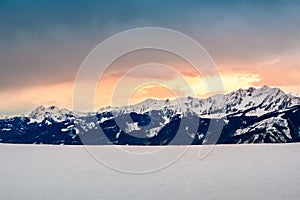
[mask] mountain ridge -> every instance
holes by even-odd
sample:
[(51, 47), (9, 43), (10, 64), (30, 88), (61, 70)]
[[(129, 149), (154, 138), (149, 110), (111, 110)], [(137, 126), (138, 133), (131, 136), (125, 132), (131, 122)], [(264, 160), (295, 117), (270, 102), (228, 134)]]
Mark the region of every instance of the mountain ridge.
[(241, 89), (225, 94), (219, 94), (203, 99), (190, 97), (173, 100), (162, 100), (148, 99), (137, 104), (127, 106), (102, 108), (97, 111), (84, 114), (52, 106), (47, 107), (40, 106), (36, 108), (27, 116), (0, 119), (0, 142), (7, 143), (70, 144), (85, 144), (156, 145), (165, 145), (169, 144), (182, 145), (218, 144), (255, 143), (287, 143), (300, 141), (300, 98), (286, 93), (279, 89), (264, 86), (260, 88)]
[[(193, 100), (199, 101), (200, 105), (198, 107), (202, 106), (205, 102), (210, 102), (218, 100), (222, 100), (226, 101), (222, 104), (222, 103), (218, 104), (226, 106), (227, 102), (232, 102), (232, 104), (236, 104), (238, 102), (232, 100), (233, 95), (239, 97), (237, 98), (245, 97), (246, 94), (254, 92), (254, 95), (258, 95), (264, 92), (268, 91), (270, 96), (270, 92), (274, 94), (281, 94), (284, 98), (285, 104), (290, 104), (285, 106), (297, 105), (300, 104), (300, 97), (285, 93), (278, 88), (273, 88), (265, 85), (260, 88), (249, 87), (248, 89), (239, 89), (235, 91), (230, 92), (226, 94), (218, 94), (205, 98), (181, 97), (177, 99), (172, 100), (166, 99), (157, 99), (149, 98), (136, 104), (115, 107), (111, 106), (103, 107), (99, 109), (95, 112), (89, 112), (81, 113), (82, 115), (90, 113), (112, 112), (144, 112), (151, 109), (160, 109), (164, 106), (170, 105), (174, 107), (174, 106), (178, 105), (181, 107), (185, 107), (186, 103), (191, 103), (192, 99)], [(69, 110), (65, 108), (59, 108), (55, 106), (50, 106), (47, 108), (43, 106), (39, 106), (32, 111), (28, 116), (32, 116), (37, 114), (32, 114), (38, 110), (44, 110), (48, 109), (50, 113), (55, 113), (51, 110), (55, 109), (57, 113), (58, 112), (67, 113), (71, 114), (78, 115), (79, 112)], [(255, 103), (250, 101), (240, 106), (256, 106), (250, 104)], [(194, 111), (198, 111), (198, 115), (201, 110), (192, 109)], [(274, 100), (271, 97), (270, 101)], [(205, 116), (203, 113), (201, 116)]]

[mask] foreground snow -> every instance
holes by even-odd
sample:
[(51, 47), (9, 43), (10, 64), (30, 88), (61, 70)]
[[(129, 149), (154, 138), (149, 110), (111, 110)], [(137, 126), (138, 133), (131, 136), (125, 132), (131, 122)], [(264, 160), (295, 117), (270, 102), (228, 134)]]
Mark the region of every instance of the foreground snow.
[[(123, 173), (112, 170), (102, 165), (90, 155), (83, 146), (55, 146), (21, 145), (8, 145), (0, 144), (0, 199), (41, 199), (45, 200), (56, 199), (298, 199), (300, 195), (300, 144), (266, 145), (238, 145), (216, 146), (210, 154), (203, 159), (198, 158), (200, 146), (192, 146), (182, 157), (169, 167), (153, 173), (136, 175)], [(162, 147), (130, 147), (122, 147), (132, 151), (149, 151), (158, 150)], [(93, 147), (95, 151), (106, 153), (116, 147), (110, 146)], [(169, 146), (165, 148), (176, 151), (187, 147), (181, 146)]]

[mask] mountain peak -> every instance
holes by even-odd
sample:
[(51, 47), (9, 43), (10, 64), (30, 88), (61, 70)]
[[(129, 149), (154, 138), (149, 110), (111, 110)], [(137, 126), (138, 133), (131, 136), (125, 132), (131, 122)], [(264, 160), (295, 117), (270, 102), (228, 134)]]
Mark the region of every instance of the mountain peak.
[(266, 85), (264, 85), (260, 88), (263, 89), (270, 89), (272, 88)]
[(0, 119), (7, 119), (8, 117), (8, 116), (1, 114), (0, 115)]
[[(101, 108), (97, 111), (100, 113), (104, 112), (123, 113), (129, 113), (131, 112), (142, 113), (153, 110), (169, 109), (174, 111), (174, 113), (179, 113), (183, 114), (191, 111), (199, 116), (212, 117), (218, 117), (230, 114), (239, 113), (247, 111), (246, 115), (261, 115), (270, 112), (291, 107), (295, 105), (300, 105), (300, 98), (284, 93), (282, 90), (265, 85), (259, 88), (250, 87), (246, 89), (241, 89), (225, 94), (215, 95), (205, 99), (191, 98), (192, 97), (180, 98), (173, 100), (162, 100), (151, 98), (146, 99), (138, 104), (115, 107), (111, 107)], [(50, 118), (56, 121), (66, 120), (68, 115), (76, 116), (70, 111), (65, 109), (61, 109), (55, 106), (43, 107), (45, 106), (39, 106), (32, 111), (29, 115), (29, 117), (36, 121), (42, 121), (46, 118)]]
[[(174, 113), (179, 113), (183, 114), (191, 111), (199, 116), (202, 116), (211, 118), (224, 116), (230, 114), (239, 113), (247, 111), (247, 115), (261, 115), (270, 112), (290, 107), (296, 105), (300, 105), (300, 98), (284, 93), (282, 90), (265, 85), (259, 88), (252, 87), (245, 89), (241, 89), (225, 94), (219, 94), (203, 99), (193, 98), (189, 97), (185, 98), (180, 98), (173, 100), (160, 100), (149, 98), (137, 104), (118, 107), (110, 107), (108, 110), (117, 113), (127, 113), (132, 112), (141, 113), (152, 110), (170, 109), (174, 111)], [(105, 109), (100, 109), (99, 112), (108, 111)]]
[[(165, 144), (166, 138), (173, 140), (173, 133), (178, 131), (181, 136), (171, 143), (174, 144), (190, 144), (191, 140), (195, 144), (206, 144), (205, 135), (209, 129), (209, 121), (211, 120), (227, 127), (222, 130), (220, 142), (225, 144), (230, 143), (292, 142), (299, 141), (300, 136), (297, 127), (299, 127), (300, 102), (300, 98), (285, 93), (279, 89), (265, 86), (258, 88), (240, 89), (227, 94), (219, 94), (203, 99), (193, 98), (189, 97), (172, 100), (165, 100), (147, 99), (137, 104), (118, 107), (111, 107), (100, 110), (96, 113), (87, 113), (83, 115), (53, 106), (46, 107), (40, 106), (34, 109), (26, 119), (20, 116), (9, 120), (1, 120), (0, 135), (0, 141), (7, 142), (19, 142), (57, 144), (63, 143), (68, 144), (82, 144), (78, 134), (82, 135), (87, 134), (88, 138), (92, 138), (94, 133), (97, 133), (99, 124), (105, 134), (109, 135), (109, 141), (104, 137), (101, 136), (99, 141), (97, 135), (96, 144), (136, 144), (150, 145)], [(186, 123), (184, 129), (177, 130), (183, 120)], [(132, 140), (133, 136), (137, 137)]]
[(61, 109), (55, 106), (50, 106), (47, 108), (43, 106), (38, 106), (40, 107), (35, 108), (29, 115), (30, 118), (38, 122), (40, 122), (44, 120), (45, 118), (49, 118), (53, 120), (58, 122), (63, 121), (67, 119), (67, 115), (72, 115), (72, 112), (66, 109)]

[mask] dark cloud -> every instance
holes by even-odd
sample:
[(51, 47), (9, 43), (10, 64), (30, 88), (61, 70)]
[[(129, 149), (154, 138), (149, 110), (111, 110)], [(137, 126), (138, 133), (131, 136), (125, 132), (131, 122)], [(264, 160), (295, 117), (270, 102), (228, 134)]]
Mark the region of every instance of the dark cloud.
[(8, 44), (2, 46), (0, 57), (0, 89), (3, 90), (16, 89), (28, 87), (34, 85), (45, 85), (53, 83), (58, 83), (71, 81), (75, 78), (76, 72), (84, 58), (91, 48), (87, 41), (68, 41), (49, 39), (39, 41), (35, 41), (21, 40), (20, 43)]
[(73, 79), (80, 64), (89, 51), (101, 41), (111, 35), (130, 28), (145, 26), (159, 26), (176, 29), (190, 35), (201, 43), (213, 57), (217, 64), (229, 63), (228, 65), (251, 63), (255, 63), (261, 60), (291, 52), (299, 46), (300, 36), (300, 23), (299, 19), (300, 1), (294, 1), (204, 1), (174, 1), (168, 0), (162, 1), (156, 0), (148, 1), (132, 0), (124, 1), (120, 0), (114, 1), (68, 0), (61, 1), (43, 0), (29, 0), (25, 1), (19, 0), (0, 0), (0, 89), (6, 89), (26, 87), (34, 85), (48, 84), (69, 81)]

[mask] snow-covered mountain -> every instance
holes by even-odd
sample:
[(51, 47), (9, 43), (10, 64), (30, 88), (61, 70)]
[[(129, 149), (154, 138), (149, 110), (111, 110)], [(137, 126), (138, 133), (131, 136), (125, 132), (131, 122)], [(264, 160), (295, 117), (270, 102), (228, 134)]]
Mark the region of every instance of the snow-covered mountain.
[(27, 116), (34, 121), (39, 123), (48, 118), (58, 122), (66, 121), (67, 120), (74, 115), (72, 112), (66, 109), (61, 109), (55, 106), (51, 106), (47, 108), (43, 107), (44, 106), (40, 106), (36, 108)]
[(6, 119), (10, 117), (7, 116), (2, 114), (0, 114), (0, 121), (2, 119)]
[[(0, 119), (0, 141), (4, 142), (13, 143), (82, 144), (123, 144), (146, 145), (181, 144), (232, 143), (260, 143), (295, 142), (300, 141), (300, 98), (286, 93), (277, 88), (271, 88), (267, 86), (257, 88), (240, 89), (228, 94), (219, 94), (203, 99), (189, 97), (172, 100), (162, 100), (148, 99), (135, 105), (102, 108), (96, 113), (81, 114), (53, 106), (46, 108), (41, 106), (35, 109), (27, 116), (23, 116), (6, 119)], [(217, 134), (213, 142), (210, 135)]]
[(249, 116), (257, 116), (265, 114), (269, 112), (291, 107), (300, 104), (300, 98), (285, 93), (281, 90), (277, 88), (271, 88), (267, 86), (263, 86), (262, 88), (256, 89), (252, 87), (248, 89), (242, 89), (226, 94), (218, 94), (205, 99), (201, 99), (189, 97), (185, 98), (181, 98), (174, 100), (162, 100), (148, 99), (135, 105), (119, 107), (113, 107), (101, 108), (98, 112), (103, 112), (108, 111), (116, 114), (121, 113), (121, 114), (133, 112), (142, 113), (153, 110), (170, 109), (177, 113), (183, 114), (189, 112), (193, 112), (199, 116), (202, 117), (214, 118), (223, 117), (229, 114), (235, 114), (245, 112)]

